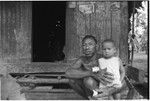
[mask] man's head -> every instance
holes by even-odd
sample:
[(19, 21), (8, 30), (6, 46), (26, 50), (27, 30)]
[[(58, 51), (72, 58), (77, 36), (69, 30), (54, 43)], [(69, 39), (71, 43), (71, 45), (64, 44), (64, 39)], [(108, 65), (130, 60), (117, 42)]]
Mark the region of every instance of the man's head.
[(90, 56), (90, 57), (94, 55), (96, 51), (97, 43), (97, 41), (95, 37), (91, 35), (87, 35), (83, 38), (82, 43), (83, 54), (86, 56)]
[(104, 57), (109, 58), (110, 58), (115, 55), (116, 51), (116, 47), (115, 42), (111, 39), (107, 39), (103, 41), (102, 46), (103, 53)]

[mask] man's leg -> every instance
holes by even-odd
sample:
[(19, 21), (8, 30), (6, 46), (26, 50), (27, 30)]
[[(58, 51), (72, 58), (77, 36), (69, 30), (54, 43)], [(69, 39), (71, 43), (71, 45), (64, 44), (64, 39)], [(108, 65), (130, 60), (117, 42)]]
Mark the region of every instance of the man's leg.
[(86, 87), (93, 91), (93, 90), (98, 89), (98, 82), (94, 79), (91, 77), (86, 77), (88, 78), (84, 78), (84, 83)]
[(72, 88), (73, 89), (80, 95), (86, 99), (89, 99), (88, 96), (91, 96), (93, 92), (89, 89), (86, 87), (85, 86), (83, 82), (83, 79), (71, 79), (70, 78), (69, 83)]
[(116, 100), (122, 99), (121, 98), (121, 94), (119, 93), (115, 93), (117, 94), (113, 94), (113, 98)]

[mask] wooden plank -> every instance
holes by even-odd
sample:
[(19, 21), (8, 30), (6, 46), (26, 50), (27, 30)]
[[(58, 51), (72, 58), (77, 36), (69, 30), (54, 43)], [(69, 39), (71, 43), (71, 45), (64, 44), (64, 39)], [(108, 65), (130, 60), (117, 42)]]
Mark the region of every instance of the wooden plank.
[[(0, 91), (2, 91), (1, 89), (2, 85), (1, 87), (2, 82), (1, 84), (2, 79), (1, 81), (1, 75), (0, 78)], [(0, 94), (0, 101), (2, 99), (1, 92)]]
[(21, 78), (23, 79), (18, 79), (17, 82), (20, 83), (31, 83), (35, 84), (44, 83), (67, 83), (70, 81), (67, 79), (55, 79), (51, 78), (47, 79), (38, 79), (40, 78), (33, 79), (25, 78)]
[(120, 24), (121, 28), (121, 34), (119, 38), (120, 39), (119, 43), (121, 43), (119, 45), (120, 53), (119, 53), (121, 58), (123, 62), (123, 64), (128, 64), (128, 31), (129, 33), (128, 29), (129, 25), (128, 27), (128, 2), (127, 2), (123, 1), (125, 2), (120, 2), (121, 12), (120, 16), (121, 16)]
[(77, 57), (79, 55), (79, 51), (80, 47), (78, 43), (79, 41), (77, 33), (77, 26), (76, 24), (77, 20), (76, 16), (77, 18), (77, 8), (69, 8), (67, 5), (66, 12), (66, 43), (64, 51), (65, 52), (66, 60), (70, 62), (74, 61)]
[[(105, 2), (99, 2), (97, 1), (95, 5), (95, 11), (96, 15), (95, 13), (96, 17), (96, 34), (97, 32), (96, 37), (97, 38), (99, 45), (99, 52), (102, 53), (102, 45), (101, 44), (102, 42), (105, 38), (105, 26), (104, 28), (105, 24), (105, 21), (104, 20), (106, 16), (105, 9)], [(110, 28), (109, 30), (111, 30)]]
[(104, 3), (105, 7), (105, 12), (104, 10), (105, 14), (104, 21), (105, 21), (104, 26), (105, 32), (104, 35), (105, 33), (105, 38), (109, 39), (110, 37), (111, 39), (111, 30), (112, 32), (111, 23), (111, 13), (110, 6), (111, 2), (106, 2)]
[(10, 25), (9, 23), (10, 27), (10, 33), (9, 31), (10, 35), (11, 38), (10, 39), (11, 43), (10, 41), (11, 50), (10, 48), (11, 51), (9, 52), (13, 55), (15, 55), (17, 51), (16, 50), (17, 45), (16, 44), (15, 30), (16, 26), (15, 28), (15, 23), (16, 25), (15, 20), (16, 13), (15, 10), (16, 6), (15, 3), (12, 3), (9, 5), (11, 9), (10, 8), (10, 12), (9, 12), (11, 16), (10, 17)]
[(25, 93), (27, 100), (85, 100), (85, 99), (76, 93)]
[(1, 4), (2, 10), (1, 16), (2, 15), (1, 19), (2, 17), (1, 22), (2, 20), (1, 28), (2, 34), (1, 32), (2, 40), (2, 48), (1, 46), (2, 50), (2, 59), (4, 56), (4, 43), (6, 44), (8, 44), (3, 41), (5, 41), (5, 24), (6, 20), (5, 13), (5, 6), (3, 1)]
[(24, 89), (23, 87), (21, 91), (25, 93), (76, 93), (71, 89), (53, 89), (50, 87), (36, 87), (35, 89), (31, 89), (27, 88), (24, 87)]
[[(96, 34), (96, 15), (97, 14), (94, 13), (90, 14), (90, 34), (93, 34), (91, 35), (96, 36), (97, 32)], [(95, 8), (94, 11), (95, 13)], [(94, 5), (95, 7), (95, 4)]]
[[(0, 48), (1, 46), (0, 51), (0, 58), (2, 58), (2, 54), (3, 56), (2, 51), (2, 30), (0, 30)], [(2, 5), (1, 3), (0, 10), (0, 28), (2, 28)]]
[(55, 63), (41, 62), (34, 62), (30, 63), (23, 63), (25, 64), (21, 63), (9, 63), (11, 64), (6, 63), (5, 66), (6, 66), (9, 73), (39, 73), (43, 72), (47, 73), (52, 72), (65, 72), (69, 67), (70, 69), (70, 65), (72, 64), (62, 63)]
[[(27, 76), (42, 77), (57, 77), (55, 78), (60, 77), (65, 77), (65, 73), (63, 72), (57, 72), (59, 73), (55, 72), (52, 72), (48, 73), (37, 73), (39, 74), (35, 73), (9, 73), (14, 77), (21, 76), (19, 77), (24, 76), (26, 75)], [(55, 74), (54, 75), (54, 73), (55, 73)], [(63, 74), (62, 75), (62, 73), (63, 73)]]
[(77, 40), (77, 44), (75, 48), (78, 48), (78, 54), (77, 52), (78, 56), (77, 54), (78, 57), (82, 55), (82, 48), (81, 50), (82, 39), (84, 36), (88, 34), (87, 32), (86, 34), (86, 15), (82, 12), (79, 10), (79, 3), (80, 3), (82, 2), (77, 2), (76, 13), (75, 17), (76, 19), (76, 31), (77, 29), (76, 34), (77, 38), (78, 36)]
[(119, 50), (119, 46), (118, 48), (120, 41), (119, 43), (120, 39), (119, 39), (121, 34), (120, 21), (121, 17), (120, 16), (121, 11), (120, 10), (120, 2), (112, 2), (111, 5), (110, 9), (111, 11), (111, 16), (112, 22), (111, 20), (112, 24), (111, 22), (112, 26), (112, 29), (111, 38), (114, 40), (117, 47)]
[(90, 22), (91, 18), (90, 20), (90, 14), (84, 14), (85, 18), (84, 16), (85, 24), (85, 30), (84, 28), (85, 32), (85, 35), (90, 35), (91, 34), (90, 31), (91, 27), (90, 29), (91, 25), (90, 26), (91, 22), (90, 24), (91, 20)]

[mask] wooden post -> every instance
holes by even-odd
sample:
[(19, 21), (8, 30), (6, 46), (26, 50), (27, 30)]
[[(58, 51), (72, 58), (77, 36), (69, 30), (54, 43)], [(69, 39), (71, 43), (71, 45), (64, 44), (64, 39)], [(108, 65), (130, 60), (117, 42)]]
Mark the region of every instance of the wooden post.
[(132, 18), (133, 16), (132, 21), (132, 34), (131, 39), (132, 45), (132, 49), (131, 53), (132, 51), (131, 56), (131, 67), (133, 64), (134, 52), (135, 47), (134, 44), (134, 39), (135, 37), (132, 38), (133, 35), (134, 37), (134, 18), (135, 8), (135, 4), (133, 0), (133, 14)]
[(79, 43), (80, 39), (79, 41), (79, 36), (77, 34), (77, 30), (76, 25), (77, 27), (76, 23), (77, 24), (76, 18), (77, 8), (75, 4), (75, 8), (73, 7), (74, 8), (70, 8), (69, 3), (69, 1), (66, 9), (66, 43), (64, 51), (65, 52), (65, 56), (67, 61), (72, 61), (76, 59), (79, 55), (80, 51), (79, 53), (80, 49)]
[(121, 2), (121, 14), (120, 18), (121, 16), (120, 24), (121, 28), (120, 26), (121, 30), (121, 33), (119, 34), (121, 34), (119, 38), (119, 48), (120, 52), (119, 50), (120, 57), (124, 63), (124, 64), (128, 64), (128, 32), (129, 34), (128, 27), (129, 27), (128, 24), (129, 19), (128, 16), (128, 2), (124, 1), (125, 2)]

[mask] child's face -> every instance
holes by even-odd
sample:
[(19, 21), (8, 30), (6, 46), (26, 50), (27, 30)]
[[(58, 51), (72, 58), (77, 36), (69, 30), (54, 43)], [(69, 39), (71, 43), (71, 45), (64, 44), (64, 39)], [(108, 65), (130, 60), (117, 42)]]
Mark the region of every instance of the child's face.
[(107, 42), (103, 43), (103, 53), (104, 57), (109, 58), (115, 55), (116, 49), (114, 46), (114, 44), (110, 42)]
[(96, 44), (94, 40), (89, 38), (90, 39), (85, 39), (85, 40), (82, 44), (83, 53), (87, 56), (93, 56), (93, 55), (96, 51)]

